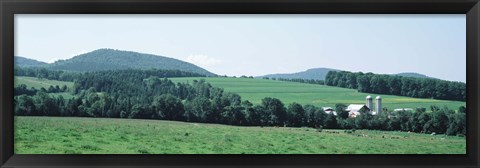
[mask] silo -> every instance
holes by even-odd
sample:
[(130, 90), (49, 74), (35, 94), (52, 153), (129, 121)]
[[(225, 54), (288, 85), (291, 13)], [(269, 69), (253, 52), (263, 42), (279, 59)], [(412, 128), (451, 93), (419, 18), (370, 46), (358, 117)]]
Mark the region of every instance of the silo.
[(376, 106), (375, 110), (377, 115), (381, 113), (382, 111), (382, 100), (380, 96), (377, 96), (376, 99), (375, 106)]
[(373, 110), (372, 102), (373, 104), (372, 99), (372, 98), (369, 94), (366, 98), (366, 106), (371, 110)]

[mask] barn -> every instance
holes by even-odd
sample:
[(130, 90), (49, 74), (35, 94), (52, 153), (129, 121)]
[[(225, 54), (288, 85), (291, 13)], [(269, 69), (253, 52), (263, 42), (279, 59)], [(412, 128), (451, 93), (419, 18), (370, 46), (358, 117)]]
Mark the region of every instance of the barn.
[(354, 118), (359, 115), (360, 115), (360, 111), (369, 112), (372, 110), (369, 108), (364, 104), (350, 104), (346, 109), (346, 110), (349, 114), (350, 119), (351, 118)]

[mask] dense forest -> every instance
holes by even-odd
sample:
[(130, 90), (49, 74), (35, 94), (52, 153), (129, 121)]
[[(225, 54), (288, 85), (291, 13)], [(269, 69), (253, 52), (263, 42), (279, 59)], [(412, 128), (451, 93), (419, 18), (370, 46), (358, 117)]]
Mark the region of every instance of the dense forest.
[(15, 96), (22, 95), (28, 95), (30, 96), (35, 95), (40, 91), (48, 93), (54, 93), (67, 92), (68, 90), (68, 89), (66, 85), (64, 85), (61, 87), (58, 85), (54, 86), (50, 86), (48, 89), (44, 88), (43, 87), (38, 89), (33, 87), (29, 88), (27, 88), (27, 85), (23, 84), (20, 85), (14, 88), (14, 94)]
[(360, 92), (405, 96), (417, 98), (429, 98), (447, 100), (466, 101), (466, 84), (461, 82), (455, 82), (442, 80), (431, 78), (421, 78), (405, 77), (393, 75), (381, 75), (370, 73), (366, 73), (358, 72), (356, 73), (344, 71), (331, 71), (326, 75), (325, 84), (329, 86), (334, 86), (346, 88), (356, 89)]
[[(296, 103), (285, 105), (280, 99), (265, 97), (260, 105), (254, 105), (248, 101), (243, 101), (239, 95), (235, 93), (225, 92), (222, 88), (214, 87), (203, 80), (195, 80), (190, 83), (174, 83), (166, 78), (169, 77), (202, 76), (198, 74), (178, 71), (158, 70), (125, 70), (78, 73), (68, 78), (60, 76), (71, 74), (39, 69), (35, 70), (16, 70), (16, 75), (21, 74), (25, 75), (40, 76), (50, 79), (67, 79), (75, 82), (72, 91), (75, 97), (67, 100), (61, 96), (52, 96), (44, 90), (37, 90), (34, 95), (25, 93), (16, 93), (15, 101), (15, 113), (19, 116), (67, 116), (90, 117), (127, 118), (169, 120), (192, 122), (215, 123), (234, 125), (259, 126), (278, 126), (309, 127), (335, 129), (361, 129), (396, 130), (429, 133), (433, 132), (451, 135), (466, 134), (465, 118), (466, 112), (463, 106), (456, 112), (450, 109), (431, 106), (433, 112), (428, 113), (423, 109), (419, 109), (415, 112), (387, 112), (375, 116), (365, 113), (356, 118), (348, 118), (348, 114), (345, 110), (346, 105), (338, 104), (336, 108), (338, 116), (326, 113), (320, 108), (310, 105), (303, 105)], [(17, 92), (21, 88), (15, 88)]]
[(44, 79), (55, 80), (72, 82), (80, 76), (82, 75), (81, 73), (65, 71), (57, 71), (49, 70), (45, 68), (33, 67), (23, 67), (25, 68), (19, 67), (15, 67), (14, 70), (14, 75), (17, 76), (22, 76), (35, 77), (40, 79)]
[(49, 64), (44, 62), (43, 62), (27, 58), (18, 56), (15, 56), (14, 58), (15, 64), (14, 62), (15, 67), (39, 67), (46, 66)]
[[(73, 82), (95, 72), (78, 72), (64, 71), (50, 70), (46, 68), (42, 68), (34, 67), (25, 68), (15, 67), (14, 74), (16, 76), (22, 76), (35, 77), (41, 79), (57, 80), (62, 81), (66, 81)], [(205, 77), (205, 75), (197, 74), (199, 73), (181, 71), (179, 70), (171, 70), (155, 69), (143, 70), (130, 69), (126, 70), (116, 70), (115, 72), (119, 74), (126, 75), (124, 74), (133, 75), (139, 75), (139, 77), (151, 76), (164, 77)], [(108, 71), (99, 71), (102, 73), (110, 73), (115, 71), (113, 69)]]
[(172, 58), (161, 56), (128, 51), (109, 49), (100, 49), (79, 55), (69, 59), (63, 60), (59, 60), (53, 63), (49, 64), (26, 58), (15, 56), (15, 67), (43, 67), (52, 70), (58, 70), (78, 72), (86, 72), (110, 70), (142, 69), (155, 69), (174, 70), (178, 70), (200, 74), (208, 76), (216, 76), (216, 75), (196, 65), (187, 62)]

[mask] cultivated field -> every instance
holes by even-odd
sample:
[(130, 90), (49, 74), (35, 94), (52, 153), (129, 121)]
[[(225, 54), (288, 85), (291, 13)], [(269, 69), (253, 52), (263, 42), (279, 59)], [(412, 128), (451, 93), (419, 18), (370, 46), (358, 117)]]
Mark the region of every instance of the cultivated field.
[[(328, 86), (282, 81), (260, 79), (240, 78), (169, 78), (175, 82), (187, 82), (192, 83), (194, 79), (203, 79), (215, 86), (223, 88), (228, 91), (240, 94), (243, 100), (248, 100), (255, 104), (259, 104), (264, 97), (271, 97), (278, 98), (288, 105), (289, 103), (296, 102), (302, 104), (310, 104), (321, 107), (329, 106), (334, 107), (336, 103), (353, 104), (361, 104), (365, 103), (365, 98), (368, 94), (374, 97), (379, 94), (360, 93), (353, 89), (348, 89)], [(424, 107), (428, 110), (431, 105), (436, 105), (440, 107), (446, 106), (456, 110), (460, 106), (465, 106), (466, 102), (414, 98), (399, 96), (385, 95), (381, 95), (383, 99), (383, 106), (390, 109), (399, 108), (409, 108)], [(66, 85), (69, 89), (73, 87), (73, 82), (66, 82), (53, 80), (41, 79), (31, 77), (15, 76), (15, 85), (25, 84), (28, 88), (33, 87), (39, 89), (42, 87), (46, 88), (57, 85), (61, 86)], [(51, 95), (62, 95), (66, 100), (74, 96), (68, 92), (66, 93), (54, 93)]]
[(315, 129), (309, 128), (241, 127), (212, 124), (190, 123), (154, 120), (118, 119), (78, 118), (44, 117), (15, 117), (15, 154), (77, 154), (81, 153), (88, 154), (145, 154), (149, 153), (158, 154), (466, 154), (466, 140), (462, 137), (457, 137), (399, 132), (357, 130), (353, 133), (346, 133), (341, 130), (324, 130), (318, 133)]
[[(227, 91), (234, 92), (240, 94), (243, 100), (248, 100), (255, 104), (259, 104), (264, 97), (272, 97), (280, 99), (283, 102), (288, 105), (289, 103), (296, 102), (302, 104), (310, 104), (321, 107), (329, 106), (334, 108), (336, 103), (353, 104), (364, 104), (366, 95), (371, 95), (374, 99), (378, 94), (360, 93), (353, 89), (349, 89), (320, 85), (281, 81), (260, 79), (242, 78), (224, 78), (220, 77), (216, 78), (168, 78), (175, 82), (186, 82), (193, 83), (193, 79), (203, 79), (215, 86), (223, 88)], [(454, 101), (449, 101), (429, 99), (412, 98), (408, 97), (387, 95), (381, 95), (383, 100), (383, 106), (389, 109), (400, 108), (408, 108), (425, 107), (428, 111), (431, 105), (436, 105), (440, 107), (446, 106), (452, 109), (457, 109), (461, 106), (465, 106), (466, 102)]]
[[(73, 82), (68, 82), (53, 80), (35, 78), (35, 77), (15, 76), (14, 81), (15, 87), (16, 87), (22, 84), (25, 84), (29, 90), (32, 86), (33, 87), (37, 89), (43, 88), (48, 89), (50, 86), (54, 86), (58, 85), (60, 87), (66, 85), (68, 89), (72, 89), (74, 84)], [(48, 93), (51, 95), (56, 97), (61, 95), (62, 97), (66, 99), (70, 99), (74, 97), (73, 93), (67, 92), (61, 92), (59, 93)]]
[(57, 84), (60, 88), (61, 87), (65, 85), (68, 87), (66, 88), (72, 88), (74, 83), (72, 82), (67, 82), (54, 80), (42, 79), (37, 78), (33, 77), (17, 76), (15, 76), (14, 80), (15, 86), (19, 86), (19, 85), (23, 84), (27, 85), (27, 88), (35, 87), (37, 89), (41, 89), (39, 88), (43, 87), (47, 90), (50, 86), (54, 86), (54, 88)]

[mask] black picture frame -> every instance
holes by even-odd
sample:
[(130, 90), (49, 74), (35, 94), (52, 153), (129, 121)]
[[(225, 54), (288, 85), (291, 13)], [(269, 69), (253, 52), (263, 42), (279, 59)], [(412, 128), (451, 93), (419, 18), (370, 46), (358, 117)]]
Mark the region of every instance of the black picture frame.
[[(0, 0), (0, 34), (1, 68), (0, 79), (1, 83), (0, 98), (0, 135), (1, 139), (0, 148), (0, 166), (5, 167), (248, 167), (373, 167), (479, 167), (480, 142), (478, 138), (480, 128), (479, 121), (479, 77), (480, 5), (479, 0)], [(467, 155), (403, 155), (399, 154), (381, 155), (14, 155), (13, 87), (14, 29), (14, 14), (466, 14), (467, 74), (467, 133)]]

